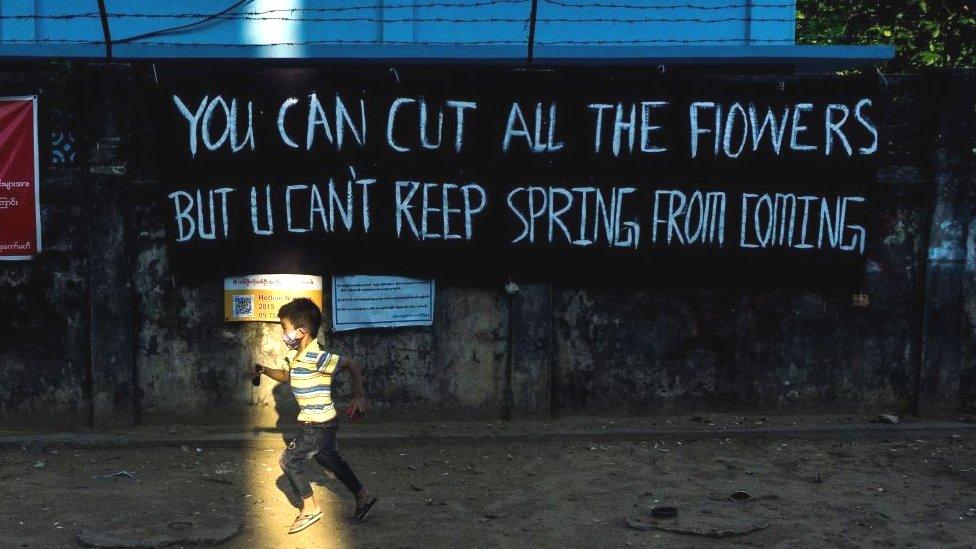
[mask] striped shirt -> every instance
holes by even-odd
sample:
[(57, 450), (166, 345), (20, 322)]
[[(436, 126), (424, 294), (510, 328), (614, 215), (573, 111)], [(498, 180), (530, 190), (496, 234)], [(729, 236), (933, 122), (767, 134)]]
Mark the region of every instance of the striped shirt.
[(323, 350), (317, 340), (313, 340), (305, 349), (293, 351), (286, 361), (290, 375), (290, 386), (299, 406), (298, 421), (322, 423), (334, 419), (337, 415), (331, 397), (332, 378), (339, 362), (339, 356)]

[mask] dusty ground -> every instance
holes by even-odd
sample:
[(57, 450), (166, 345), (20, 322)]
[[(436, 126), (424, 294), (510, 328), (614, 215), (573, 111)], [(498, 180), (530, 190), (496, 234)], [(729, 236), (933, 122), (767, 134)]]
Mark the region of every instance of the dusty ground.
[[(280, 446), (243, 449), (180, 448), (103, 450), (39, 449), (0, 450), (0, 547), (73, 547), (80, 530), (146, 518), (163, 523), (202, 522), (224, 514), (242, 522), (241, 533), (226, 543), (225, 547), (587, 547), (654, 546), (699, 547), (730, 543), (758, 546), (801, 547), (923, 546), (974, 547), (976, 538), (976, 439), (942, 432), (921, 439), (856, 441), (729, 438), (598, 442), (584, 440), (517, 442), (499, 440), (461, 442), (342, 440), (340, 428), (340, 449), (380, 502), (369, 524), (347, 525), (353, 502), (339, 483), (321, 473), (316, 492), (327, 512), (324, 521), (293, 537), (284, 533), (296, 513), (283, 492), (277, 461)], [(649, 529), (649, 507), (668, 504), (678, 507), (678, 518), (657, 521), (662, 527), (717, 532), (756, 529), (750, 533), (721, 539)], [(740, 489), (750, 493), (752, 499), (735, 503), (727, 497)], [(109, 476), (124, 469), (135, 478)]]

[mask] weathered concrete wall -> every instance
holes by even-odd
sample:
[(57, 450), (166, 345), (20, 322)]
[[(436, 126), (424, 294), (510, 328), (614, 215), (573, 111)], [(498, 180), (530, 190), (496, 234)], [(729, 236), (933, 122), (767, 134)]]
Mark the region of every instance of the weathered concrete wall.
[[(854, 307), (850, 293), (756, 290), (591, 289), (528, 285), (511, 300), (504, 290), (439, 286), (433, 327), (321, 334), (336, 352), (356, 357), (366, 366), (367, 390), (381, 415), (406, 419), (502, 417), (591, 411), (645, 413), (661, 410), (752, 409), (764, 411), (910, 409), (914, 402), (916, 367), (921, 366), (923, 409), (953, 407), (973, 393), (976, 245), (973, 136), (972, 74), (955, 74), (954, 94), (944, 94), (931, 76), (888, 77), (878, 196), (864, 291), (870, 298), (869, 307)], [(286, 389), (267, 380), (254, 389), (247, 373), (251, 363), (275, 363), (282, 353), (277, 325), (223, 322), (221, 280), (192, 284), (176, 278), (167, 264), (164, 211), (144, 143), (153, 130), (140, 110), (153, 75), (150, 68), (119, 64), (70, 67), (66, 65), (17, 67), (0, 73), (0, 92), (41, 94), (42, 210), (45, 250), (35, 261), (0, 264), (0, 425), (122, 425), (134, 422), (227, 422), (266, 427), (294, 419), (295, 405)], [(50, 135), (70, 125), (81, 153), (73, 162), (53, 164)], [(339, 376), (339, 402), (348, 391), (347, 378)], [(917, 335), (924, 328), (926, 354), (921, 356)], [(929, 250), (952, 249), (949, 257)]]
[[(917, 352), (914, 340), (918, 270), (924, 263), (928, 210), (932, 207), (932, 116), (945, 105), (929, 78), (893, 77), (882, 88), (886, 96), (877, 197), (872, 200), (878, 223), (871, 233), (864, 291), (870, 298), (870, 307), (854, 307), (851, 293), (744, 290), (734, 292), (651, 290), (637, 292), (564, 290), (555, 292), (556, 350), (559, 408), (571, 410), (599, 409), (635, 412), (710, 406), (761, 409), (872, 409), (882, 407), (911, 408)], [(961, 284), (946, 280), (941, 294), (930, 293), (931, 307), (942, 311), (944, 323), (931, 322), (930, 348), (958, 349), (962, 333), (948, 331), (959, 324), (951, 315), (960, 310)], [(962, 358), (952, 354), (943, 362), (929, 359), (928, 378), (955, 402), (959, 382), (938, 372), (958, 372)], [(965, 141), (948, 139), (943, 154), (956, 159), (967, 153)], [(961, 204), (955, 194), (942, 193), (939, 208), (955, 210)], [(959, 105), (951, 104), (943, 116), (972, 121)], [(961, 232), (956, 225), (947, 225), (946, 233)]]
[(88, 249), (88, 226), (83, 222), (88, 204), (86, 171), (77, 157), (72, 161), (56, 156), (66, 152), (53, 144), (77, 135), (76, 100), (70, 93), (71, 83), (64, 65), (9, 65), (0, 69), (0, 95), (38, 95), (41, 108), (38, 119), (39, 144), (43, 238), (44, 252), (32, 262), (0, 262), (0, 425), (85, 425), (89, 422), (90, 395), (86, 393), (89, 359), (89, 339), (90, 315), (87, 267)]
[(951, 78), (933, 77), (933, 83), (938, 89), (939, 107), (933, 114), (935, 124), (931, 154), (931, 175), (934, 187), (928, 250), (925, 256), (928, 267), (924, 283), (925, 298), (924, 327), (925, 339), (922, 371), (920, 404), (924, 411), (938, 409), (956, 401), (960, 391), (971, 396), (971, 391), (964, 386), (975, 366), (965, 360), (966, 323), (962, 303), (971, 308), (976, 296), (964, 292), (969, 214), (968, 194), (974, 185), (976, 169), (976, 126), (972, 116), (976, 107), (976, 79), (971, 71)]

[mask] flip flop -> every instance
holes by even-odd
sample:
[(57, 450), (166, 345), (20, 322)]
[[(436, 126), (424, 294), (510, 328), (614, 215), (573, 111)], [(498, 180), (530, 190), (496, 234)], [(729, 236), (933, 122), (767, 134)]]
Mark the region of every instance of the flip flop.
[(367, 503), (362, 506), (357, 508), (354, 516), (350, 520), (351, 523), (356, 524), (364, 522), (368, 517), (370, 512), (373, 507), (377, 502), (377, 498), (374, 497)]
[(288, 534), (293, 534), (302, 531), (316, 522), (322, 517), (322, 511), (320, 510), (319, 512), (307, 515), (299, 515), (288, 532)]

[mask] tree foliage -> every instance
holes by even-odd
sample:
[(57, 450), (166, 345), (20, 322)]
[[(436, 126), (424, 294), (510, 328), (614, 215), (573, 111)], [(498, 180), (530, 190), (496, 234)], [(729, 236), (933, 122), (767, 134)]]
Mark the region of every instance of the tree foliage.
[(963, 0), (797, 0), (797, 42), (803, 44), (890, 44), (896, 46), (896, 56), (887, 66), (888, 71), (908, 71), (928, 67), (973, 67), (976, 62), (976, 2)]

